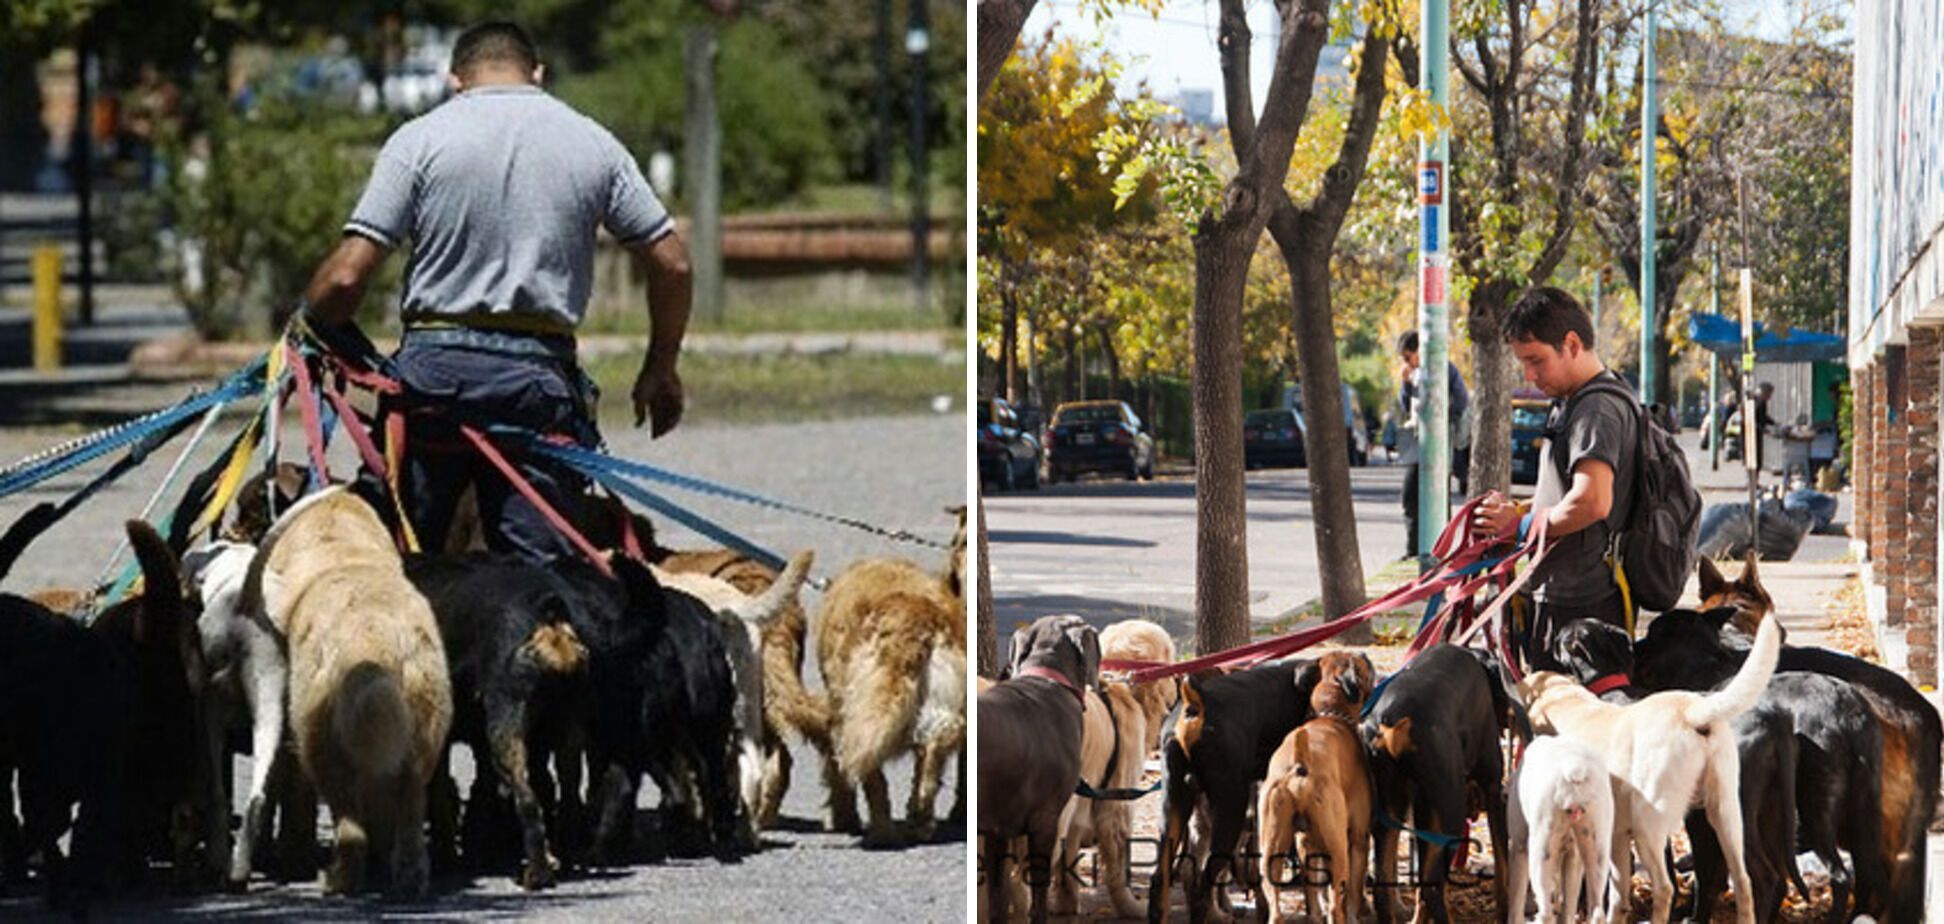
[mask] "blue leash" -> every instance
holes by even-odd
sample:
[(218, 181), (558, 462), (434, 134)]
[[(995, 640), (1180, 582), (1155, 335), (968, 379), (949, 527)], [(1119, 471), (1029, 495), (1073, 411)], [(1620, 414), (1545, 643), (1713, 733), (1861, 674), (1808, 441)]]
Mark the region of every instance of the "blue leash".
[(724, 528), (641, 487), (614, 476), (599, 472), (591, 474), (599, 483), (617, 493), (635, 500), (673, 519), (701, 535), (743, 554), (774, 570), (780, 571), (787, 565), (783, 558)]
[[(1494, 558), (1484, 558), (1455, 572), (1453, 576), (1461, 578), (1470, 577), (1503, 563), (1505, 556)], [(1420, 621), (1416, 634), (1422, 634), (1429, 626), (1432, 620), (1441, 607), (1444, 599), (1444, 592), (1440, 591), (1428, 599), (1424, 614)], [(1386, 676), (1375, 685), (1370, 695), (1366, 699), (1359, 717), (1367, 717), (1380, 698), (1380, 694), (1385, 688), (1404, 668), (1400, 667), (1399, 671)]]
[(229, 403), (260, 388), (265, 360), (260, 358), (233, 375), (217, 388), (209, 392), (191, 396), (175, 404), (115, 426), (78, 438), (22, 460), (0, 472), (0, 497), (10, 496), (131, 444), (141, 444), (143, 454), (153, 448), (144, 442), (219, 404)]
[[(892, 540), (906, 542), (941, 550), (948, 549), (945, 544), (924, 538), (905, 530), (889, 530), (854, 518), (831, 514), (639, 462), (615, 457), (601, 452), (549, 442), (528, 430), (495, 426), (491, 432), (525, 439), (532, 451), (559, 461), (611, 486), (622, 477), (654, 481), (691, 492), (728, 499), (854, 529)], [(675, 513), (674, 505), (664, 500), (651, 501), (629, 493), (695, 528), (697, 523), (708, 524), (695, 514)], [(713, 527), (727, 537), (728, 531)], [(782, 558), (771, 555), (776, 562), (782, 562)]]
[(1447, 835), (1437, 832), (1427, 831), (1411, 828), (1394, 819), (1379, 808), (1374, 814), (1376, 822), (1383, 826), (1397, 830), (1436, 846), (1452, 849), (1466, 840), (1464, 837)]

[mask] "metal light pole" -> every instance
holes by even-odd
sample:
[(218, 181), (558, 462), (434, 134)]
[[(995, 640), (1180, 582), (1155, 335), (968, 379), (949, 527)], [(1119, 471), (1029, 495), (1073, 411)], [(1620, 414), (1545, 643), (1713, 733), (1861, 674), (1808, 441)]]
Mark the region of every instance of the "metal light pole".
[(716, 65), (719, 51), (715, 24), (712, 20), (690, 26), (685, 34), (684, 51), (687, 135), (685, 149), (687, 195), (692, 213), (692, 232), (689, 244), (694, 275), (693, 300), (696, 317), (719, 322), (724, 312), (721, 187), (721, 134), (716, 91)]
[[(1448, 133), (1440, 129), (1431, 141), (1420, 142), (1419, 192), (1421, 225), (1419, 323), (1421, 347), (1422, 400), (1418, 408), (1419, 476), (1418, 548), (1428, 554), (1449, 516), (1450, 459), (1448, 373), (1449, 347), (1447, 183)], [(1419, 73), (1434, 105), (1448, 107), (1449, 0), (1423, 0)]]
[(1742, 267), (1740, 274), (1740, 304), (1743, 345), (1741, 368), (1742, 427), (1744, 442), (1744, 459), (1747, 481), (1751, 541), (1759, 551), (1759, 529), (1760, 515), (1758, 499), (1759, 464), (1757, 459), (1761, 438), (1755, 419), (1755, 404), (1752, 384), (1755, 362), (1755, 352), (1752, 310), (1752, 269), (1749, 258), (1748, 247), (1745, 175), (1738, 174), (1738, 206), (1741, 235)]
[(916, 309), (921, 313), (929, 309), (929, 233), (928, 132), (926, 114), (929, 105), (927, 57), (929, 48), (928, 0), (911, 0), (905, 46), (911, 70), (910, 118), (911, 124), (910, 149), (912, 201), (911, 231), (913, 240), (912, 276)]
[(1603, 277), (1604, 269), (1595, 272), (1594, 276), (1591, 312), (1593, 329), (1596, 339), (1599, 335), (1603, 298)]
[(1657, 118), (1657, 88), (1655, 54), (1656, 23), (1654, 5), (1650, 2), (1646, 8), (1643, 26), (1641, 128), (1641, 250), (1639, 291), (1641, 300), (1640, 363), (1639, 393), (1643, 404), (1650, 405), (1655, 401), (1657, 330), (1655, 277), (1657, 231), (1655, 141)]
[[(1711, 459), (1711, 470), (1719, 471), (1721, 456), (1721, 430), (1718, 376), (1721, 358), (1710, 350), (1707, 435)], [(1720, 313), (1720, 270), (1719, 249), (1717, 244), (1713, 249), (1713, 256), (1710, 281), (1710, 313), (1718, 317)]]

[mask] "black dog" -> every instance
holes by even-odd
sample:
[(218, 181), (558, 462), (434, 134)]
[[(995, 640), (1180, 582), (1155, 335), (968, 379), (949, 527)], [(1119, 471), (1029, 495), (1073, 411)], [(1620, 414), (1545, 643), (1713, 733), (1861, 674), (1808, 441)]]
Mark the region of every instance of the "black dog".
[(1085, 688), (1098, 682), (1100, 650), (1096, 631), (1077, 616), (1045, 616), (1013, 635), (1011, 676), (978, 694), (980, 788), (978, 834), (985, 839), (985, 877), (988, 919), (994, 922), (1008, 921), (1007, 852), (1014, 837), (1027, 840), (1025, 873), (1031, 892), (1030, 918), (1036, 924), (1045, 922), (1051, 859), (1061, 814), (1080, 778)]
[[(1790, 713), (1798, 747), (1794, 808), (1802, 844), (1815, 852), (1829, 869), (1833, 901), (1829, 920), (1843, 920), (1853, 883), (1857, 912), (1881, 912), (1889, 873), (1884, 863), (1883, 808), (1879, 808), (1884, 776), (1884, 736), (1889, 726), (1879, 722), (1865, 694), (1850, 682), (1825, 674), (1802, 671), (1800, 665), (1824, 660), (1811, 649), (1783, 647), (1780, 665), (1797, 669), (1776, 673), (1761, 702), (1776, 702)], [(1719, 644), (1722, 629), (1736, 617), (1732, 607), (1700, 612), (1674, 611), (1657, 618), (1637, 647), (1640, 680), (1652, 689), (1710, 689), (1732, 675), (1746, 651)], [(1836, 847), (1848, 849), (1853, 866), (1844, 864)], [(1748, 791), (1750, 764), (1744, 757), (1744, 794)]]
[[(1790, 880), (1802, 885), (1794, 860), (1797, 833), (1796, 806), (1800, 758), (1794, 718), (1773, 683), (1754, 707), (1733, 720), (1741, 771), (1739, 793), (1744, 833), (1744, 852), (1754, 894), (1753, 905), (1757, 921), (1773, 921)], [(1636, 702), (1655, 692), (1633, 682), (1634, 649), (1624, 629), (1593, 619), (1571, 621), (1554, 636), (1551, 654), (1602, 700), (1619, 704)], [(1708, 921), (1712, 907), (1727, 880), (1727, 870), (1717, 836), (1702, 810), (1693, 810), (1684, 819), (1693, 849), (1696, 878), (1694, 919)]]
[[(551, 757), (558, 756), (568, 830), (579, 830), (578, 768), (592, 699), (587, 667), (588, 655), (569, 617), (568, 592), (551, 571), (511, 557), (479, 554), (459, 559), (422, 558), (408, 562), (407, 575), (432, 604), (447, 654), (455, 709), (451, 740), (464, 742), (481, 758), (474, 795), (467, 809), (466, 856), (476, 866), (484, 865), (503, 840), (492, 835), (507, 828), (505, 790), (520, 833), (520, 884), (530, 890), (554, 884), (554, 854), (549, 852), (547, 808), (534, 785)], [(445, 829), (451, 828), (450, 776), (441, 776), (433, 783), (442, 793)], [(450, 840), (443, 833), (435, 849), (450, 853)]]
[[(1420, 861), (1417, 920), (1449, 921), (1443, 887), (1452, 861), (1453, 844), (1467, 836), (1468, 784), (1478, 790), (1488, 820), (1494, 857), (1508, 856), (1500, 733), (1523, 726), (1515, 700), (1494, 675), (1490, 659), (1454, 645), (1440, 644), (1425, 650), (1384, 683), (1362, 724), (1362, 736), (1371, 755), (1378, 813), (1376, 862), (1372, 868), (1381, 892), (1397, 870), (1399, 825), (1409, 810), (1413, 826), (1437, 836), (1427, 839)], [(1374, 902), (1379, 922), (1392, 922), (1401, 910), (1401, 900), (1394, 889)], [(1496, 915), (1502, 919), (1508, 902), (1505, 880), (1494, 877)]]
[[(645, 565), (618, 553), (609, 558), (616, 577), (610, 580), (579, 560), (552, 565), (567, 591), (573, 630), (588, 650), (593, 699), (588, 756), (599, 813), (590, 857), (597, 866), (612, 863), (627, 848), (633, 829), (636, 793), (642, 773), (649, 774), (663, 794), (660, 821), (679, 826), (680, 840), (695, 842), (723, 862), (739, 861), (743, 847), (738, 834), (744, 815), (735, 783), (735, 690), (718, 617), (697, 599), (662, 587)], [(667, 845), (657, 840), (650, 857), (659, 860)], [(699, 805), (677, 804), (699, 789)]]
[(1165, 920), (1171, 879), (1176, 858), (1186, 845), (1189, 823), (1198, 807), (1205, 809), (1211, 830), (1205, 867), (1183, 883), (1191, 920), (1200, 921), (1206, 918), (1223, 873), (1246, 874), (1253, 864), (1239, 862), (1234, 854), (1243, 835), (1249, 833), (1248, 812), (1253, 803), (1252, 786), (1264, 776), (1274, 753), (1289, 733), (1312, 717), (1311, 696), (1321, 677), (1315, 660), (1294, 660), (1273, 663), (1229, 674), (1206, 672), (1190, 677), (1184, 686), (1181, 713), (1163, 742), (1167, 781), (1160, 855), (1149, 888), (1149, 921)]
[[(0, 755), (18, 775), (22, 812), (22, 854), (40, 854), (51, 905), (80, 909), (95, 894), (124, 887), (139, 875), (147, 857), (172, 841), (179, 877), (192, 872), (197, 812), (208, 792), (195, 707), (201, 677), (200, 648), (193, 617), (184, 605), (177, 563), (157, 534), (143, 522), (130, 521), (128, 533), (147, 582), (147, 592), (105, 612), (89, 627), (17, 596), (0, 595), (0, 704)], [(73, 828), (72, 862), (63, 856), (56, 841)]]

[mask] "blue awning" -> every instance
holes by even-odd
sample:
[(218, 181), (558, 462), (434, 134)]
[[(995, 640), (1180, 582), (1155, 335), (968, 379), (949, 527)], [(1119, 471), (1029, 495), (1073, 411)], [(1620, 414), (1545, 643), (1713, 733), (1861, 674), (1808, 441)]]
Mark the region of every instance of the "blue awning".
[[(1846, 357), (1846, 340), (1843, 336), (1784, 328), (1777, 331), (1758, 321), (1755, 325), (1756, 360), (1763, 362), (1795, 362), (1840, 361)], [(1695, 313), (1690, 318), (1689, 337), (1698, 345), (1719, 355), (1730, 358), (1740, 355), (1743, 350), (1739, 320), (1713, 314)]]

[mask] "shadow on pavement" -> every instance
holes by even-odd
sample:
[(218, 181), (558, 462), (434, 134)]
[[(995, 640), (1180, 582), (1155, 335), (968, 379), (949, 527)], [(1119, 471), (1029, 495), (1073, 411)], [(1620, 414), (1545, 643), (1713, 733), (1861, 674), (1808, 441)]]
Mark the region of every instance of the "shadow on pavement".
[(1147, 548), (1158, 544), (1152, 541), (1100, 536), (1089, 536), (1065, 532), (1008, 530), (988, 530), (989, 543), (1000, 543), (1068, 545)]

